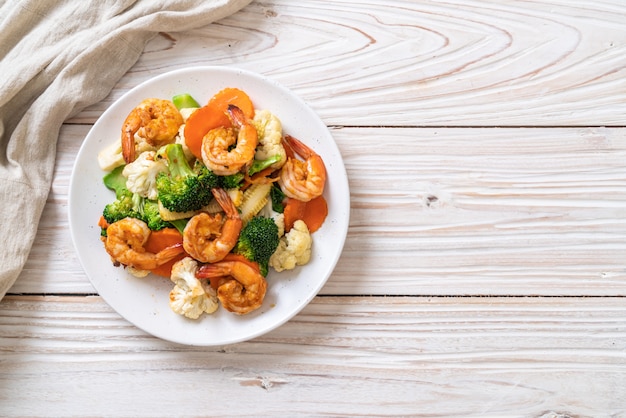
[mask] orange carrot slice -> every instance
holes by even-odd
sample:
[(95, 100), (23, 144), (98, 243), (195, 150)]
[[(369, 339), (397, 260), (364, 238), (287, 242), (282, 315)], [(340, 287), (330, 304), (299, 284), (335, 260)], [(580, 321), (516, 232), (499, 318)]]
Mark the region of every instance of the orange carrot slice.
[(303, 218), (305, 210), (306, 202), (291, 198), (286, 198), (284, 201), (284, 215), (285, 231), (287, 232), (291, 230), (295, 221)]
[(236, 106), (242, 110), (246, 117), (250, 119), (254, 117), (254, 106), (249, 96), (243, 91), (237, 88), (225, 88), (214, 95), (209, 101), (208, 105), (211, 105), (225, 113), (231, 104)]
[(323, 196), (320, 196), (308, 202), (304, 202), (293, 198), (286, 198), (284, 202), (284, 213), (285, 231), (288, 232), (293, 226), (296, 220), (300, 220), (304, 221), (308, 228), (310, 233), (317, 231), (323, 224), (328, 214), (327, 202)]
[(309, 229), (309, 232), (312, 233), (316, 231), (321, 227), (325, 220), (328, 214), (328, 210), (327, 203), (323, 196), (319, 196), (306, 203), (302, 219), (306, 224)]
[(101, 215), (98, 222), (98, 226), (103, 229), (107, 229), (109, 225), (107, 221), (105, 220), (104, 216)]
[[(178, 230), (174, 228), (165, 228), (157, 231), (152, 231), (146, 243), (145, 248), (148, 252), (156, 253), (168, 247), (182, 242), (182, 236)], [(170, 261), (150, 271), (160, 276), (169, 278), (171, 275), (171, 271), (173, 264), (188, 255), (184, 252)]]

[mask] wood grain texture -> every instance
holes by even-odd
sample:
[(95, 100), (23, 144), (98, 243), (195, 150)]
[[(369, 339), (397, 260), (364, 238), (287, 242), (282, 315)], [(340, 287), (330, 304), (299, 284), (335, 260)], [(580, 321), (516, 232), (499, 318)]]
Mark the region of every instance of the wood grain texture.
[[(331, 130), (345, 161), (351, 190), (351, 217), (347, 240), (336, 270), (321, 293), (328, 295), (592, 295), (626, 295), (626, 167), (626, 128), (494, 129), (342, 128)], [(67, 194), (74, 157), (89, 126), (66, 125), (61, 133), (54, 183), (31, 255), (11, 293), (95, 293), (78, 262), (68, 231)]]
[(284, 84), (309, 103), (327, 124), (335, 126), (581, 126), (626, 125), (626, 5), (622, 0), (600, 1), (490, 1), (456, 0), (447, 2), (431, 1), (395, 1), (381, 0), (320, 2), (315, 0), (293, 2), (283, 1), (254, 2), (242, 11), (213, 25), (189, 32), (163, 34), (152, 41), (137, 64), (121, 81), (109, 97), (80, 114), (74, 121), (92, 122), (125, 91), (154, 76), (178, 68), (196, 65), (232, 66), (262, 73)]
[(266, 335), (249, 342), (222, 347), (200, 348), (175, 345), (154, 338), (129, 325), (97, 297), (57, 298), (9, 297), (0, 304), (0, 416), (108, 416), (113, 405), (124, 405), (123, 416), (154, 416), (157, 409), (145, 407), (158, 402), (158, 416), (289, 416), (306, 415), (329, 416), (547, 416), (621, 416), (626, 413), (626, 309), (622, 298), (475, 299), (457, 298), (318, 298), (289, 323)]
[[(570, 418), (626, 416), (626, 121), (626, 4), (621, 0), (540, 0), (362, 1), (259, 0), (225, 20), (186, 33), (163, 33), (153, 39), (136, 65), (119, 82), (108, 97), (67, 121), (60, 134), (53, 185), (27, 265), (8, 295), (0, 303), (0, 416), (150, 416), (422, 416)], [(106, 108), (132, 87), (161, 73), (193, 65), (229, 66), (260, 72), (287, 86), (312, 106), (330, 128), (344, 159), (351, 188), (351, 217), (346, 245), (334, 273), (318, 297), (297, 316), (273, 332), (248, 342), (211, 348), (181, 346), (156, 339), (126, 322), (99, 297), (83, 272), (70, 239), (67, 215), (69, 179), (76, 154), (90, 127)]]
[(476, 295), (581, 295), (624, 294), (626, 235), (626, 131), (622, 129), (340, 129), (332, 131), (344, 156), (351, 187), (351, 218), (348, 239), (338, 266), (324, 291), (330, 294), (381, 294), (387, 287), (387, 294)]

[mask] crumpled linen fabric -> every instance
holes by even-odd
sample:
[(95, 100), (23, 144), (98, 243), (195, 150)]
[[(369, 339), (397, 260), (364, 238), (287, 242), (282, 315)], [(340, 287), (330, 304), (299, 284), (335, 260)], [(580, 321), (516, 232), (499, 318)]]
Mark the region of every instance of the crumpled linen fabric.
[(105, 98), (115, 84), (138, 60), (147, 42), (160, 32), (179, 32), (206, 25), (234, 13), (249, 4), (249, 0), (0, 0), (0, 288), (0, 300), (15, 282), (23, 268), (35, 238), (39, 221), (51, 186), (58, 135), (63, 122), (84, 108)]

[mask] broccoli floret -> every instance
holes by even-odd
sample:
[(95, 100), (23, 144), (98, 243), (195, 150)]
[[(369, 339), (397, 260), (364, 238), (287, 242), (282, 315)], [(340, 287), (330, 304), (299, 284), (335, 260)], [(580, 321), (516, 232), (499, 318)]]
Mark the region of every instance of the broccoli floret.
[(262, 160), (254, 160), (250, 166), (248, 170), (248, 175), (252, 176), (253, 175), (260, 172), (276, 163), (280, 162), (283, 157), (277, 154)]
[(239, 172), (231, 175), (224, 176), (220, 176), (221, 186), (222, 188), (227, 190), (232, 189), (239, 189), (243, 185), (243, 181), (245, 177), (244, 174)]
[(151, 230), (160, 230), (168, 227), (172, 227), (171, 223), (162, 219), (159, 210), (158, 202), (153, 200), (148, 200), (146, 199), (143, 203), (143, 219)]
[(278, 227), (271, 218), (259, 216), (251, 219), (242, 229), (237, 243), (232, 252), (242, 255), (250, 260), (258, 263), (262, 275), (267, 276), (269, 259), (279, 245)]
[[(111, 203), (105, 205), (102, 215), (108, 225), (128, 217), (139, 219), (147, 223), (151, 229), (157, 229), (156, 222), (148, 220), (144, 212), (147, 200), (139, 195), (131, 192), (125, 189), (119, 191), (119, 197)], [(106, 228), (101, 228), (101, 236), (106, 236)], [(157, 228), (161, 229), (162, 227)]]
[(176, 212), (185, 212), (197, 210), (208, 204), (213, 197), (211, 189), (218, 187), (220, 182), (219, 177), (207, 168), (201, 161), (197, 160), (193, 168), (190, 167), (185, 157), (181, 144), (168, 144), (159, 150), (158, 155), (168, 160), (168, 173), (160, 173), (157, 177), (156, 184), (158, 192), (158, 198), (166, 209)]
[(151, 230), (159, 230), (168, 227), (174, 227), (171, 223), (163, 220), (160, 215), (158, 205), (156, 201), (146, 199), (136, 194), (127, 191), (122, 193), (122, 196), (111, 203), (106, 205), (103, 211), (103, 216), (107, 223), (110, 224), (125, 218), (130, 217), (139, 219), (145, 222)]
[(107, 223), (110, 224), (127, 217), (141, 218), (141, 214), (136, 209), (135, 203), (132, 193), (126, 190), (125, 192), (121, 192), (119, 197), (114, 201), (105, 206), (103, 212), (103, 216)]
[(106, 187), (114, 191), (116, 195), (115, 201), (106, 205), (103, 211), (103, 216), (109, 224), (127, 217), (142, 218), (142, 210), (143, 204), (141, 196), (135, 194), (129, 191), (126, 186), (126, 179), (122, 173), (125, 166), (120, 166), (110, 172), (103, 177), (103, 181)]

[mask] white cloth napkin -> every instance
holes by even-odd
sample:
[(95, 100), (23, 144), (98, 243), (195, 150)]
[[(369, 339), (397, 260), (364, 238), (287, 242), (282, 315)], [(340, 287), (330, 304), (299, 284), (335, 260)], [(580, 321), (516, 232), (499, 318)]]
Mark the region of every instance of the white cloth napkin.
[(50, 188), (54, 165), (58, 133), (63, 122), (87, 106), (105, 98), (115, 84), (139, 58), (147, 41), (160, 32), (177, 32), (199, 27), (230, 15), (248, 4), (249, 0), (0, 0), (0, 299), (4, 296), (23, 268), (35, 237), (39, 220)]

